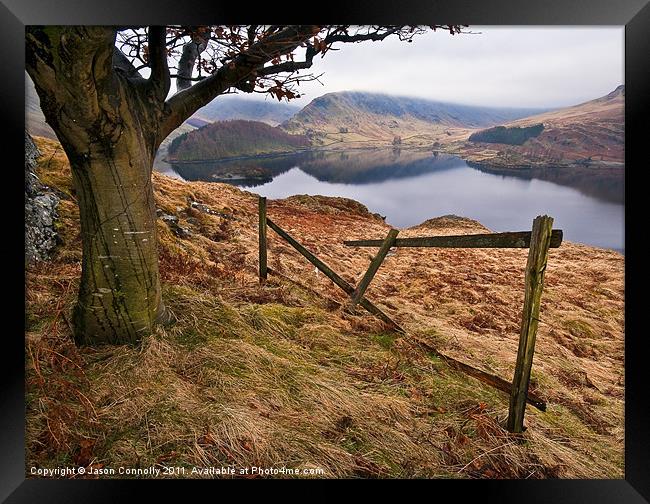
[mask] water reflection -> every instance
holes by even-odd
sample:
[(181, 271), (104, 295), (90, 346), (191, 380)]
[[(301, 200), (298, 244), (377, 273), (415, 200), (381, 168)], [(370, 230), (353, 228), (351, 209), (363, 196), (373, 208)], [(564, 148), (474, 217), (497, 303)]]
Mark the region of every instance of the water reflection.
[(579, 167), (573, 168), (537, 167), (524, 170), (507, 170), (485, 167), (467, 162), (468, 166), (484, 172), (502, 176), (520, 178), (528, 180), (533, 179), (543, 180), (574, 188), (586, 195), (605, 201), (624, 204), (624, 179), (623, 172), (617, 168), (597, 168)]
[(397, 227), (409, 227), (437, 215), (456, 214), (476, 219), (495, 231), (528, 230), (535, 215), (546, 213), (555, 217), (555, 227), (565, 229), (565, 239), (624, 251), (624, 177), (622, 171), (596, 169), (539, 168), (516, 171), (502, 171), (470, 165), (457, 157), (421, 152), (375, 149), (366, 151), (306, 152), (291, 155), (211, 163), (174, 165), (173, 169), (186, 180), (197, 180), (227, 182), (247, 188), (270, 198), (281, 198), (296, 194), (318, 194), (352, 198), (365, 204), (370, 210), (386, 216), (388, 222)]
[(454, 168), (457, 164), (458, 158), (451, 156), (439, 156), (426, 152), (419, 152), (395, 150), (370, 149), (361, 151), (308, 151), (282, 156), (262, 157), (206, 163), (191, 163), (173, 164), (172, 169), (186, 180), (197, 181), (228, 182), (239, 186), (256, 187), (270, 182), (279, 175), (297, 166), (306, 173), (313, 175), (317, 180), (325, 182), (356, 184), (364, 184), (419, 175)]

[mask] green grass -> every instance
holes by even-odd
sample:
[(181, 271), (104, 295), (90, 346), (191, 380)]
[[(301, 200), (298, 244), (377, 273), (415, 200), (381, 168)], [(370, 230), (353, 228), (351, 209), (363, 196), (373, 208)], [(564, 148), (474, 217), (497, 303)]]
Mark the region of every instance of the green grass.
[(593, 338), (595, 334), (594, 330), (590, 324), (582, 320), (569, 319), (563, 322), (564, 327), (570, 332), (573, 336), (581, 338)]
[(372, 334), (370, 335), (373, 341), (380, 345), (383, 349), (390, 350), (398, 336), (396, 333), (378, 333), (376, 334)]

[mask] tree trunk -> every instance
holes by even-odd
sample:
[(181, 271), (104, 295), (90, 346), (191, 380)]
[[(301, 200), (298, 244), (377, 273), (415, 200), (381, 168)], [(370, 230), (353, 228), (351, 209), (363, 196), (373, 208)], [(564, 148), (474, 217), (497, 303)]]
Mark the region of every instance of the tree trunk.
[[(116, 45), (118, 28), (114, 26), (31, 26), (26, 27), (26, 70), (33, 79), (46, 120), (56, 133), (70, 161), (80, 212), (83, 250), (82, 273), (78, 301), (73, 318), (76, 341), (81, 344), (112, 344), (135, 343), (152, 331), (155, 324), (166, 319), (166, 311), (162, 302), (158, 267), (155, 207), (151, 182), (153, 158), (161, 141), (195, 111), (231, 87), (253, 91), (256, 70), (274, 58), (290, 53), (321, 30), (318, 26), (285, 27), (256, 42), (209, 77), (167, 99), (170, 80), (165, 27), (148, 27), (146, 57), (151, 73), (146, 80)], [(179, 90), (189, 83), (195, 59), (205, 45), (206, 40), (194, 40), (196, 47), (186, 45), (179, 71)], [(276, 65), (270, 74), (287, 71), (286, 63)], [(302, 69), (311, 66), (310, 57), (307, 63), (298, 63)]]
[(136, 343), (145, 335), (150, 334), (154, 325), (165, 318), (165, 309), (162, 301), (158, 267), (155, 205), (151, 180), (153, 154), (144, 137), (134, 128), (124, 128), (117, 143), (104, 142), (92, 143), (85, 154), (70, 159), (80, 212), (83, 249), (82, 272), (78, 301), (74, 314), (75, 338), (79, 344)]
[(162, 300), (158, 266), (155, 206), (151, 178), (153, 159), (160, 140), (158, 127), (167, 90), (157, 80), (148, 81), (140, 77), (120, 53), (115, 50), (115, 29), (111, 27), (31, 27), (26, 30), (27, 54), (26, 67), (35, 84), (46, 119), (57, 135), (69, 159), (80, 212), (82, 240), (82, 273), (77, 304), (73, 313), (74, 337), (78, 344), (134, 344), (153, 331), (155, 324), (165, 320), (166, 312)]

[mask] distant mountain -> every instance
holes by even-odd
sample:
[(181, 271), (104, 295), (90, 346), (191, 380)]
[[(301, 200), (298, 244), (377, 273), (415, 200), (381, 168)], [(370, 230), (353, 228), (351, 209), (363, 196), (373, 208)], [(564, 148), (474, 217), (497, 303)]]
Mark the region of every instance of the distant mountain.
[(310, 146), (309, 140), (304, 135), (291, 135), (280, 129), (261, 122), (240, 120), (229, 120), (216, 122), (192, 131), (181, 134), (172, 140), (167, 151), (169, 161), (187, 161), (210, 160), (240, 156), (247, 156), (278, 153), (293, 152)]
[(597, 167), (602, 166), (622, 166), (624, 162), (624, 107), (625, 87), (621, 85), (605, 96), (577, 105), (509, 122), (502, 125), (509, 131), (525, 130), (543, 123), (543, 129), (538, 135), (528, 138), (520, 145), (508, 145), (508, 142), (498, 143), (481, 141), (491, 136), (485, 131), (472, 134), (462, 148), (462, 154), (470, 160), (498, 167), (556, 165), (561, 166), (568, 165)]
[(209, 104), (197, 111), (187, 122), (198, 127), (217, 121), (236, 119), (258, 121), (275, 126), (289, 119), (300, 110), (300, 105), (282, 102), (276, 102), (269, 100), (264, 101), (248, 99), (235, 95), (223, 95), (218, 97)]
[[(302, 109), (293, 104), (251, 100), (234, 95), (222, 95), (200, 110), (164, 141), (158, 153), (157, 163), (166, 156), (178, 160), (193, 160), (290, 152), (309, 147), (340, 149), (394, 145), (405, 148), (413, 147), (459, 155), (472, 162), (497, 169), (538, 166), (553, 166), (622, 167), (624, 162), (624, 100), (625, 88), (621, 85), (605, 96), (574, 106), (551, 111), (471, 106), (422, 99), (361, 92), (329, 93), (315, 99)], [(56, 138), (51, 128), (46, 124), (34, 86), (26, 73), (26, 128), (32, 135)], [(166, 152), (174, 144), (175, 152)]]
[(361, 92), (349, 92), (329, 93), (315, 99), (290, 119), (281, 124), (282, 129), (291, 133), (307, 134), (316, 145), (327, 145), (338, 141), (344, 143), (370, 141), (406, 140), (411, 136), (426, 134), (436, 135), (452, 128), (457, 129), (479, 128), (494, 125), (539, 113), (541, 109), (520, 109), (485, 107), (462, 105), (416, 98)]

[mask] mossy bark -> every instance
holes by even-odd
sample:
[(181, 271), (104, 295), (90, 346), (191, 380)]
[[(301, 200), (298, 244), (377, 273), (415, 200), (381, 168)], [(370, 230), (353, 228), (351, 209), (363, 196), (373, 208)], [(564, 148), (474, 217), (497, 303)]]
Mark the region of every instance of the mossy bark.
[(73, 175), (80, 211), (83, 250), (82, 273), (78, 300), (73, 319), (76, 341), (85, 344), (118, 343), (135, 343), (151, 332), (155, 324), (163, 320), (165, 312), (162, 300), (158, 268), (155, 206), (151, 182), (152, 159), (145, 146), (131, 135), (106, 150), (93, 146), (87, 159), (73, 161)]

